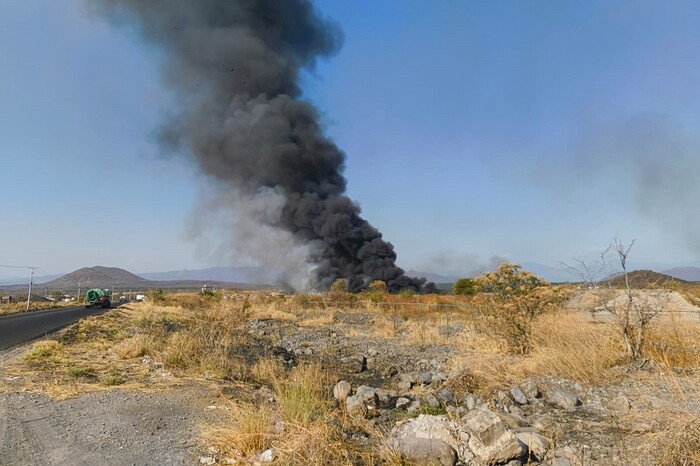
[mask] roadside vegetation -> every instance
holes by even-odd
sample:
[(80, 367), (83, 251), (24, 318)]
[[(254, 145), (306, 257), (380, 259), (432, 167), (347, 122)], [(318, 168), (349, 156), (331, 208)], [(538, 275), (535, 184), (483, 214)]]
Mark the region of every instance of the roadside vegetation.
[(55, 309), (67, 307), (74, 307), (80, 304), (76, 301), (67, 302), (59, 301), (55, 302), (49, 301), (32, 302), (29, 311), (27, 309), (26, 297), (24, 301), (7, 304), (0, 304), (0, 315), (4, 315), (17, 313), (28, 312)]
[[(383, 447), (394, 421), (418, 415), (404, 412), (386, 422), (349, 415), (333, 396), (333, 386), (342, 378), (354, 381), (347, 371), (344, 351), (350, 346), (388, 348), (374, 357), (372, 363), (395, 364), (394, 355), (410, 354), (419, 359), (445, 354), (448, 386), (459, 399), (471, 393), (488, 400), (528, 378), (556, 378), (597, 390), (636, 390), (644, 396), (663, 393), (673, 401), (669, 406), (655, 410), (648, 431), (633, 434), (637, 420), (632, 413), (615, 417), (612, 428), (623, 437), (629, 465), (651, 454), (663, 464), (697, 464), (700, 432), (690, 401), (698, 399), (700, 359), (700, 323), (681, 313), (658, 315), (648, 321), (637, 353), (629, 354), (624, 334), (617, 319), (601, 320), (571, 304), (585, 291), (575, 286), (553, 286), (513, 264), (504, 264), (496, 271), (461, 284), (459, 294), (441, 295), (389, 294), (379, 281), (362, 294), (350, 294), (340, 281), (328, 293), (286, 295), (275, 292), (230, 291), (176, 294), (154, 292), (145, 303), (133, 303), (100, 316), (89, 317), (61, 332), (56, 338), (36, 343), (21, 358), (4, 366), (2, 390), (42, 391), (56, 398), (69, 398), (87, 391), (119, 389), (138, 390), (173, 390), (185, 383), (199, 383), (221, 394), (226, 406), (219, 422), (202, 426), (201, 442), (213, 449), (215, 459), (255, 460), (267, 450), (273, 451), (276, 464), (295, 465), (358, 464), (405, 464), (396, 453)], [(697, 287), (689, 286), (676, 291), (690, 299), (698, 297)], [(446, 413), (445, 408), (425, 408), (422, 413)]]

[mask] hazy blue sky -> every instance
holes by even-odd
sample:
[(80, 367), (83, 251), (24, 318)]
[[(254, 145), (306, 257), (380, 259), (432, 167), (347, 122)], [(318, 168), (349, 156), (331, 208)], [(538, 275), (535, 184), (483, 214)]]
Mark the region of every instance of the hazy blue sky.
[[(700, 260), (700, 187), (700, 156), (696, 137), (700, 126), (700, 2), (597, 1), (318, 0), (318, 8), (340, 24), (345, 34), (344, 49), (303, 80), (308, 98), (320, 107), (330, 134), (346, 152), (350, 196), (361, 204), (365, 216), (396, 246), (401, 267), (454, 273), (497, 255), (512, 260), (552, 264), (602, 249), (612, 238), (639, 239), (633, 255), (638, 262), (689, 263)], [(44, 275), (96, 264), (124, 267), (136, 272), (223, 265), (214, 245), (188, 239), (187, 224), (208, 182), (182, 161), (161, 155), (152, 139), (154, 131), (168, 107), (168, 94), (160, 87), (156, 56), (135, 38), (87, 15), (83, 0), (0, 0), (0, 264), (36, 264)], [(0, 269), (0, 277), (17, 275), (17, 271)]]

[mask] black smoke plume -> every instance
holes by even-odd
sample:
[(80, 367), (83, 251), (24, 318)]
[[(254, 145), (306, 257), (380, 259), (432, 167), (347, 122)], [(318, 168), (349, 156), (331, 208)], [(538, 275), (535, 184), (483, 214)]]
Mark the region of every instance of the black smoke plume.
[(381, 233), (360, 216), (360, 207), (345, 195), (346, 181), (342, 174), (346, 155), (323, 133), (317, 110), (301, 97), (300, 71), (314, 68), (315, 60), (338, 52), (343, 37), (337, 25), (322, 17), (308, 0), (92, 0), (98, 11), (112, 21), (136, 28), (142, 38), (163, 54), (162, 74), (164, 81), (178, 99), (179, 107), (162, 129), (162, 141), (168, 150), (191, 154), (203, 172), (216, 179), (225, 189), (232, 187), (244, 195), (253, 196), (262, 191), (271, 190), (284, 198), (280, 214), (265, 218), (266, 225), (289, 232), (298, 244), (309, 245), (309, 261), (314, 264), (314, 288), (326, 288), (337, 278), (347, 278), (351, 290), (359, 290), (375, 279), (384, 280), (392, 291), (408, 288), (420, 289), (425, 281), (407, 277), (395, 263), (396, 255), (392, 245), (383, 239)]

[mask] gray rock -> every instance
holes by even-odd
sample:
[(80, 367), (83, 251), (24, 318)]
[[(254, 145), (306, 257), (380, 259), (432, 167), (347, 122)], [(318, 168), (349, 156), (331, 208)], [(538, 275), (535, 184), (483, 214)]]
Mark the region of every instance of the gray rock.
[(397, 383), (397, 389), (402, 392), (406, 392), (411, 390), (412, 386), (412, 382), (409, 380), (399, 380)]
[(554, 458), (551, 462), (551, 466), (572, 466), (572, 463), (569, 458), (563, 457), (559, 457), (561, 458)]
[(421, 372), (419, 376), (419, 382), (423, 385), (428, 385), (432, 382), (433, 376), (431, 372)]
[(415, 400), (410, 403), (410, 404), (407, 409), (408, 414), (409, 413), (416, 413), (420, 410), (421, 406), (421, 401), (419, 400)]
[(521, 389), (517, 387), (513, 387), (510, 391), (511, 394), (515, 402), (521, 405), (526, 405), (528, 402), (527, 396), (525, 395)]
[(366, 358), (362, 355), (358, 355), (348, 358), (344, 359), (341, 364), (341, 368), (344, 372), (352, 374), (360, 373), (366, 370), (367, 366), (366, 367), (367, 362)]
[(356, 416), (363, 416), (368, 417), (372, 411), (378, 407), (379, 401), (378, 396), (374, 388), (366, 386), (360, 386), (356, 391), (355, 395), (347, 397), (346, 402), (346, 408), (349, 415)]
[(472, 394), (468, 394), (465, 398), (465, 405), (468, 410), (473, 410), (477, 405), (478, 400), (476, 396)]
[(454, 395), (450, 390), (446, 388), (443, 388), (437, 391), (437, 397), (441, 400), (443, 404), (452, 404), (454, 401)]
[(346, 407), (347, 413), (351, 416), (363, 417), (367, 417), (369, 413), (368, 407), (361, 398), (353, 395), (346, 398)]
[(501, 404), (506, 405), (512, 404), (512, 400), (509, 393), (506, 392), (502, 390), (500, 390), (496, 392), (496, 398)]
[(267, 449), (258, 455), (258, 459), (260, 462), (267, 463), (274, 461), (274, 460), (276, 456), (273, 449)]
[(514, 413), (497, 413), (497, 416), (510, 428), (514, 430), (524, 427), (529, 427), (530, 425), (524, 418)]
[(450, 416), (452, 418), (460, 418), (464, 416), (468, 411), (465, 407), (461, 406), (453, 406), (449, 405), (446, 407), (446, 411)]
[(543, 461), (547, 452), (550, 447), (550, 441), (539, 433), (535, 432), (522, 432), (518, 433), (515, 433), (516, 438), (526, 445), (528, 458), (535, 461)]
[(525, 396), (529, 399), (535, 399), (541, 397), (541, 393), (539, 388), (537, 384), (531, 379), (527, 379), (520, 385), (520, 389)]
[(508, 406), (510, 414), (511, 413), (517, 415), (521, 417), (525, 416), (525, 414), (523, 410), (519, 407), (514, 405)]
[(398, 376), (397, 387), (398, 391), (406, 392), (410, 390), (415, 383), (413, 379), (414, 379), (413, 375), (404, 373)]
[(582, 403), (577, 396), (577, 395), (565, 389), (561, 388), (557, 388), (548, 392), (547, 402), (555, 406), (571, 411), (576, 410), (574, 409)]
[(355, 395), (360, 396), (368, 400), (372, 398), (376, 400), (377, 396), (377, 391), (379, 390), (372, 387), (364, 385), (361, 385), (361, 386), (357, 388)]
[(434, 394), (430, 393), (426, 395), (425, 400), (428, 406), (432, 408), (440, 408), (441, 404), (437, 397)]
[(345, 401), (351, 393), (352, 388), (350, 383), (344, 380), (340, 380), (336, 385), (333, 390), (334, 398), (340, 401)]
[(377, 396), (378, 404), (378, 408), (388, 409), (392, 408), (392, 394), (386, 390), (380, 389), (373, 389)]
[(433, 416), (421, 415), (416, 418), (397, 426), (392, 432), (388, 442), (390, 447), (414, 464), (424, 466), (432, 465), (453, 466), (457, 463), (457, 454), (454, 447), (456, 440), (453, 434), (455, 427), (445, 416)]
[(410, 405), (411, 401), (410, 399), (403, 397), (401, 397), (396, 400), (396, 409), (402, 409), (406, 408)]
[(382, 376), (385, 378), (390, 378), (394, 376), (398, 373), (398, 370), (393, 365), (388, 367), (382, 372)]
[(494, 465), (507, 463), (512, 460), (521, 458), (526, 451), (522, 444), (496, 414), (486, 409), (480, 408), (470, 412), (461, 419), (465, 429), (471, 436), (468, 444), (471, 451), (486, 465)]
[(619, 414), (626, 414), (630, 412), (631, 406), (630, 402), (624, 395), (620, 394), (611, 400), (609, 404), (610, 408), (614, 411)]

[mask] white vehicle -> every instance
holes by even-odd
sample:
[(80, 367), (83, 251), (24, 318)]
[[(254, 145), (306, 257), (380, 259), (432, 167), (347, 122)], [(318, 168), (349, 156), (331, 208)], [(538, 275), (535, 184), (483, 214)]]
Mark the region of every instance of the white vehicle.
[(146, 295), (144, 294), (137, 294), (136, 297), (136, 301), (144, 301), (146, 299)]

